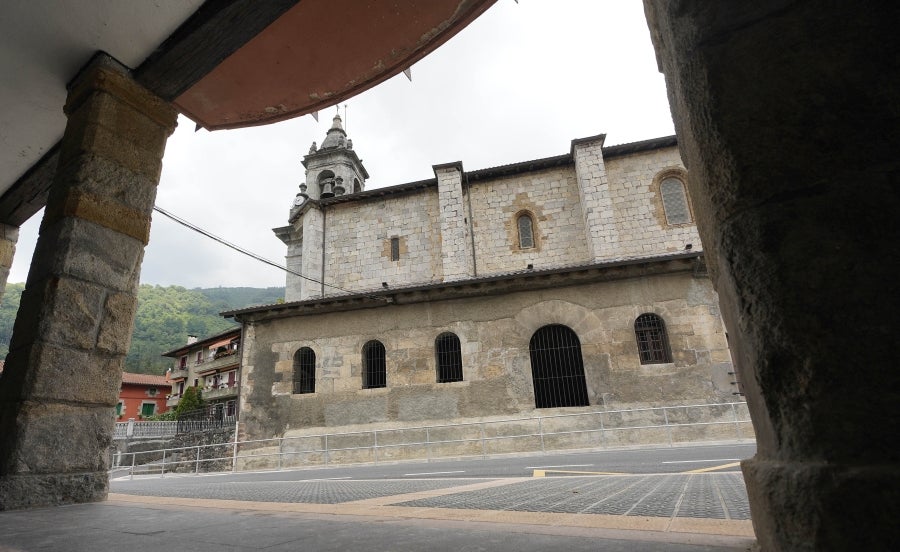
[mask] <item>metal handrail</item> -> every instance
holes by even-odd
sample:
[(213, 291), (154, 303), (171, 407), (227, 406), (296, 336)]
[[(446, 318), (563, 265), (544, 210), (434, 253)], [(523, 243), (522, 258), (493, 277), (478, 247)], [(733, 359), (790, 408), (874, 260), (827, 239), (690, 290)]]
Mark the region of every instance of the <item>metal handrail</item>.
[[(131, 455), (131, 476), (133, 477), (137, 455), (152, 455), (161, 453), (162, 459), (161, 465), (151, 461), (147, 466), (159, 471), (161, 476), (165, 475), (167, 467), (194, 463), (194, 471), (199, 472), (201, 464), (229, 461), (231, 471), (238, 471), (239, 462), (260, 458), (278, 457), (278, 469), (282, 469), (284, 457), (311, 454), (322, 454), (322, 464), (328, 465), (333, 454), (351, 451), (371, 450), (372, 461), (350, 463), (379, 463), (378, 451), (406, 447), (424, 447), (428, 461), (433, 460), (433, 448), (437, 446), (467, 443), (481, 443), (481, 454), (454, 454), (453, 457), (487, 456), (487, 443), (513, 439), (540, 438), (540, 450), (545, 451), (545, 437), (599, 433), (600, 439), (596, 446), (605, 447), (608, 443), (604, 436), (608, 433), (630, 430), (666, 429), (668, 445), (674, 445), (672, 430), (681, 427), (734, 425), (736, 439), (741, 440), (745, 438), (741, 426), (750, 423), (750, 419), (739, 419), (737, 407), (746, 407), (746, 402), (713, 403), (584, 412), (446, 424), (442, 424), (303, 435), (181, 447), (121, 454), (117, 459)], [(731, 410), (732, 419), (697, 422), (673, 422), (668, 415), (671, 410), (695, 408), (723, 409)], [(602, 415), (631, 414), (650, 411), (661, 411), (664, 424), (612, 426), (603, 423)], [(569, 429), (564, 431), (546, 431), (546, 420), (600, 415), (598, 427)], [(537, 421), (538, 431), (504, 435), (486, 436), (484, 426)], [(471, 426), (480, 429), (478, 437), (432, 440), (432, 430), (446, 428), (457, 428)], [(425, 431), (425, 441), (417, 440), (398, 443), (379, 443), (378, 433)], [(329, 439), (361, 435), (370, 435), (373, 443), (362, 446), (329, 446)], [(322, 439), (324, 447), (284, 451), (285, 442), (301, 440)], [(201, 457), (203, 448), (232, 447), (231, 456)], [(187, 460), (170, 460), (174, 455), (181, 456), (188, 451), (193, 451), (195, 458)], [(267, 443), (277, 447), (277, 452), (253, 452), (255, 448), (265, 447)], [(242, 447), (247, 454), (237, 454)]]

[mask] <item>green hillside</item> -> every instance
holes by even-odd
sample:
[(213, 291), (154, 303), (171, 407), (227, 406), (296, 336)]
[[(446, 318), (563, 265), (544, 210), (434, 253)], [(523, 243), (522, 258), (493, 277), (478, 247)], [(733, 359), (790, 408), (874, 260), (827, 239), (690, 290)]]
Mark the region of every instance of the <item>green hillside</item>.
[[(126, 370), (130, 372), (162, 374), (172, 361), (161, 357), (161, 353), (175, 348), (185, 343), (189, 334), (202, 338), (226, 330), (235, 324), (219, 316), (219, 312), (255, 305), (276, 303), (283, 299), (284, 288), (252, 288), (246, 287), (228, 288), (188, 289), (178, 286), (166, 286), (141, 285), (138, 294), (138, 306), (131, 346), (126, 359)], [(21, 295), (24, 288), (24, 283), (12, 283), (7, 286), (0, 308), (0, 359), (6, 356)]]

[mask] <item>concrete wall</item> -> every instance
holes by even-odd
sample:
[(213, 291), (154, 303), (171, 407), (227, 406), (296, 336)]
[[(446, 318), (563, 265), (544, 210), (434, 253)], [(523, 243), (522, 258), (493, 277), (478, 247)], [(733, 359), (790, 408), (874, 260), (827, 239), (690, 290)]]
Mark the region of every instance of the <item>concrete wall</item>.
[[(546, 324), (563, 324), (574, 330), (581, 341), (590, 407), (624, 404), (663, 404), (681, 401), (719, 402), (732, 399), (729, 353), (710, 281), (686, 271), (647, 277), (472, 298), (436, 301), (259, 321), (247, 326), (243, 365), (241, 416), (244, 438), (269, 437), (296, 428), (378, 423), (461, 420), (489, 416), (535, 412), (528, 345), (533, 333)], [(674, 362), (669, 364), (640, 365), (632, 323), (643, 312), (657, 312), (667, 323)], [(436, 383), (434, 340), (443, 331), (453, 331), (461, 341), (464, 382)], [(387, 388), (361, 390), (362, 348), (369, 339), (378, 339), (385, 345), (387, 358)], [(294, 353), (302, 347), (311, 347), (316, 355), (316, 394), (293, 395), (291, 383)]]

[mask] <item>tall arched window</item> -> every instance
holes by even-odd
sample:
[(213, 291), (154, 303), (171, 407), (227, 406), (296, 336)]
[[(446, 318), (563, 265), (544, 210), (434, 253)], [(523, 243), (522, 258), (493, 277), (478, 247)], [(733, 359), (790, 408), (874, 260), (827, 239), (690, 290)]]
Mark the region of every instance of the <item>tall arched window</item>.
[(315, 393), (315, 362), (316, 360), (314, 351), (308, 347), (303, 347), (296, 352), (294, 356), (293, 367), (293, 394), (302, 394)]
[(363, 389), (378, 388), (382, 388), (386, 387), (386, 357), (384, 345), (375, 339), (366, 343), (363, 348), (363, 372), (362, 376), (363, 382)]
[(453, 333), (447, 332), (438, 336), (435, 341), (435, 348), (437, 371), (437, 383), (463, 381), (462, 361), (460, 342), (459, 338)]
[(517, 225), (519, 242), (519, 249), (527, 249), (535, 247), (534, 236), (533, 220), (530, 214), (524, 213), (517, 217), (516, 221)]
[(634, 325), (636, 338), (641, 364), (658, 364), (671, 362), (671, 355), (664, 321), (658, 315), (650, 313), (644, 313), (637, 318)]
[(667, 223), (671, 225), (678, 224), (683, 224), (692, 222), (691, 216), (684, 185), (681, 179), (673, 176), (669, 176), (662, 180), (660, 184), (660, 194), (665, 212)]
[(537, 330), (532, 337), (529, 344), (536, 408), (545, 408), (589, 405), (580, 341), (574, 331), (564, 325), (548, 325)]

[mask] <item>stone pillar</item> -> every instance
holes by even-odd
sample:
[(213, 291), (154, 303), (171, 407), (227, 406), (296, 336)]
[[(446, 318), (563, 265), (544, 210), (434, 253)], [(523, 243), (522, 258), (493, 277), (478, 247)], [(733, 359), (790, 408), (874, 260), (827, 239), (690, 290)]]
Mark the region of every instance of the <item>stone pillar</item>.
[(11, 266), (14, 259), (15, 250), (19, 232), (19, 227), (7, 224), (0, 223), (0, 300), (2, 300), (7, 282)]
[(865, 6), (854, 3), (787, 2), (775, 0), (741, 3), (692, 0), (645, 0), (645, 9), (661, 69), (664, 75), (702, 239), (717, 287), (737, 369), (747, 397), (758, 441), (757, 455), (742, 464), (760, 548), (767, 551), (889, 550), (900, 540), (900, 374), (896, 362), (900, 283), (895, 266), (900, 255), (900, 155), (900, 75), (895, 54), (900, 48), (895, 22), (900, 14), (898, 5)]
[(576, 176), (588, 248), (592, 261), (597, 262), (613, 256), (618, 251), (611, 251), (607, 240), (618, 241), (618, 229), (614, 222), (614, 212), (602, 150), (605, 134), (594, 137), (572, 140), (571, 151), (575, 164)]
[(433, 166), (438, 186), (441, 232), (441, 243), (442, 277), (445, 282), (474, 277), (474, 270), (471, 239), (467, 225), (468, 210), (462, 187), (462, 162), (457, 162)]
[(0, 510), (105, 499), (107, 491), (107, 459), (124, 358), (130, 343), (143, 249), (149, 238), (150, 222), (166, 139), (176, 126), (176, 110), (135, 83), (124, 68), (107, 56), (97, 55), (70, 85), (65, 111), (68, 121), (34, 256), (15, 325), (5, 372), (0, 380)]
[[(274, 228), (273, 231), (276, 235), (287, 247), (287, 252), (285, 258), (285, 267), (292, 272), (286, 272), (285, 298), (285, 302), (301, 301), (304, 278), (297, 274), (303, 274), (303, 257), (302, 218), (300, 221), (284, 227)], [(295, 228), (294, 224), (298, 224), (299, 228)]]
[(294, 283), (289, 286), (293, 293), (299, 283), (300, 290), (299, 297), (295, 295), (288, 296), (286, 288), (286, 301), (293, 301), (313, 299), (322, 297), (323, 293), (335, 292), (333, 288), (324, 287), (320, 282), (325, 280), (326, 276), (324, 270), (326, 219), (325, 210), (313, 204), (304, 214), (300, 222), (302, 226), (302, 237), (300, 257), (300, 273), (312, 279), (289, 276), (288, 281)]

